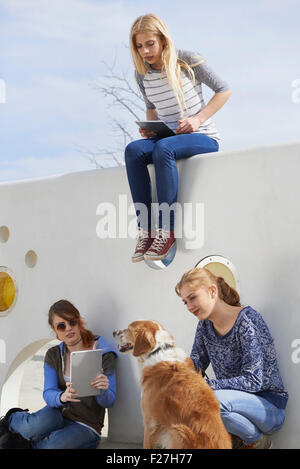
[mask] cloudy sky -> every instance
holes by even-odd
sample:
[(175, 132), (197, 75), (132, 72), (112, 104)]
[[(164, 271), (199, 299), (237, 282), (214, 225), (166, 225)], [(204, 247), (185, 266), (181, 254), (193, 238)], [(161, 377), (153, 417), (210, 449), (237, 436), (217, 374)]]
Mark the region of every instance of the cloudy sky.
[[(112, 119), (119, 119), (129, 125), (134, 138), (138, 138), (137, 126), (133, 122), (133, 118), (116, 107), (95, 86), (108, 72), (107, 65), (114, 66), (115, 73), (133, 79), (133, 68), (127, 45), (130, 27), (137, 16), (150, 12), (161, 16), (170, 29), (176, 47), (200, 52), (215, 71), (230, 83), (233, 92), (230, 102), (213, 118), (222, 136), (221, 150), (233, 150), (261, 145), (299, 141), (300, 103), (295, 97), (297, 90), (293, 85), (300, 87), (300, 0), (254, 0), (247, 2), (236, 0), (205, 2), (197, 0), (152, 0), (151, 4), (143, 0), (0, 0), (0, 181), (39, 177), (94, 168), (87, 155), (104, 150), (119, 148), (122, 142), (112, 128)], [(111, 158), (103, 156), (101, 162), (104, 166), (116, 164)], [(212, 95), (207, 88), (204, 95), (209, 99)]]

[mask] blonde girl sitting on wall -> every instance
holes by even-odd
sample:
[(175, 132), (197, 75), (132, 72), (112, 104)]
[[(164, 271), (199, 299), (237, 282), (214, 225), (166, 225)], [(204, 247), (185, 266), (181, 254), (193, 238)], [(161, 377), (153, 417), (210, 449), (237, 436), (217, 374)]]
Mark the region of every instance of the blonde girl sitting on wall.
[[(199, 53), (190, 52), (176, 49), (166, 26), (162, 20), (154, 15), (148, 14), (138, 18), (133, 24), (130, 34), (130, 46), (135, 69), (137, 83), (145, 101), (147, 120), (162, 120), (176, 135), (160, 139), (155, 133), (140, 129), (140, 133), (143, 138), (130, 143), (125, 149), (125, 161), (129, 184), (138, 219), (139, 234), (132, 262), (144, 260), (163, 260), (175, 244), (174, 229), (174, 213), (171, 208), (177, 200), (178, 180), (176, 161), (198, 154), (218, 151), (220, 138), (218, 132), (210, 118), (223, 106), (230, 96), (231, 92), (226, 82), (216, 75)], [(160, 208), (157, 228), (154, 233), (151, 227), (156, 225), (151, 216), (152, 191), (150, 177), (147, 167), (150, 163), (154, 163), (158, 203)], [(202, 84), (208, 85), (215, 93), (207, 105), (203, 100)], [(169, 208), (168, 216), (163, 220), (163, 207)]]

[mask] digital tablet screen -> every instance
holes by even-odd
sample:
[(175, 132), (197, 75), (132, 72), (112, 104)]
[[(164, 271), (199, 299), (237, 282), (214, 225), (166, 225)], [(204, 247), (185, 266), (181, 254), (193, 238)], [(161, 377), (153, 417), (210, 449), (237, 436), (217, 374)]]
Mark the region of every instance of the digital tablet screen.
[(148, 130), (152, 131), (156, 133), (158, 137), (163, 137), (174, 136), (175, 134), (163, 121), (157, 120), (153, 120), (155, 121), (136, 121), (136, 122), (139, 126), (141, 128), (144, 130)]
[(95, 350), (90, 350), (71, 352), (70, 368), (71, 370), (70, 375), (70, 379), (72, 383), (72, 387), (80, 397), (93, 396), (100, 394), (100, 390), (92, 387), (90, 383), (94, 380), (96, 376), (100, 374), (102, 367), (102, 349), (97, 349)]

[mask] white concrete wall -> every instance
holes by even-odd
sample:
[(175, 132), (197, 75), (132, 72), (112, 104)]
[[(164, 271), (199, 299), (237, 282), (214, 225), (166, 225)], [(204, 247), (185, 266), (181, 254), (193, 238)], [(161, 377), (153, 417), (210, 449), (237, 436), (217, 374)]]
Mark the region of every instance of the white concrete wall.
[[(183, 240), (179, 240), (176, 257), (171, 265), (163, 270), (150, 269), (145, 263), (132, 264), (130, 259), (135, 243), (131, 238), (115, 239), (99, 239), (96, 234), (97, 217), (96, 208), (100, 202), (113, 202), (118, 208), (119, 194), (127, 194), (129, 205), (131, 200), (124, 168), (91, 171), (37, 180), (0, 184), (0, 226), (5, 225), (10, 229), (9, 241), (0, 244), (0, 265), (13, 270), (18, 286), (18, 298), (14, 309), (8, 316), (0, 317), (0, 339), (6, 343), (6, 363), (0, 362), (0, 387), (17, 365), (29, 356), (46, 340), (54, 337), (47, 324), (47, 314), (50, 304), (64, 297), (77, 306), (93, 331), (101, 334), (113, 343), (112, 330), (123, 327), (135, 319), (158, 319), (176, 337), (177, 345), (190, 352), (197, 321), (185, 310), (173, 288), (184, 272), (208, 255), (221, 255), (233, 262), (239, 274), (242, 302), (253, 306), (264, 316), (276, 341), (282, 377), (290, 394), (285, 426), (275, 437), (276, 448), (300, 448), (300, 399), (298, 391), (300, 364), (292, 360), (293, 341), (300, 338), (300, 321), (299, 204), (300, 143), (287, 145), (255, 148), (249, 150), (197, 156), (179, 163), (180, 177), (179, 202), (205, 203), (205, 243), (200, 249), (186, 250)], [(109, 437), (115, 441), (141, 442), (143, 429), (139, 401), (139, 372), (135, 359), (126, 356), (118, 358), (118, 399), (110, 414)], [(32, 249), (37, 253), (37, 265), (31, 269), (25, 264), (25, 254)], [(2, 410), (8, 406), (2, 395)]]

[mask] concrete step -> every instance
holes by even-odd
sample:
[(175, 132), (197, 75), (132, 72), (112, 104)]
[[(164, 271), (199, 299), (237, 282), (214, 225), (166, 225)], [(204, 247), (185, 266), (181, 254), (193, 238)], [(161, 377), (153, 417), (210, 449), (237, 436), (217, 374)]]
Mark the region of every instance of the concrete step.
[(102, 437), (99, 445), (97, 449), (107, 449), (111, 450), (118, 449), (143, 449), (143, 444), (133, 443), (113, 442), (108, 440), (107, 437)]

